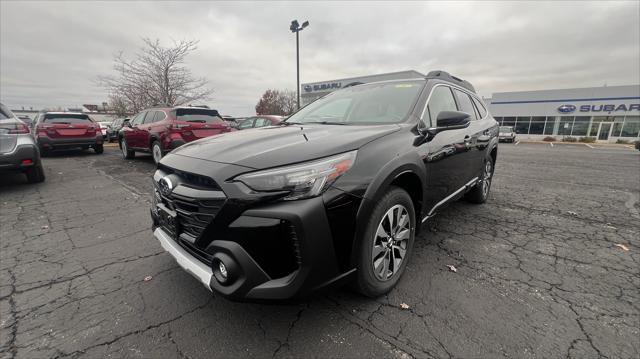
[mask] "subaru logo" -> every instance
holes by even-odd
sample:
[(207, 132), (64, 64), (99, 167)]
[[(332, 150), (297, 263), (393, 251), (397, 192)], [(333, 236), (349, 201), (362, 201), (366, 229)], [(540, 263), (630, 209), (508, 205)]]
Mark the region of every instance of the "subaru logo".
[(562, 105), (556, 110), (561, 113), (570, 113), (575, 111), (576, 110), (576, 106), (572, 105), (564, 104), (566, 105)]
[(174, 185), (168, 177), (169, 176), (165, 176), (158, 181), (159, 190), (162, 195), (164, 196), (168, 196), (171, 194)]
[(305, 84), (304, 89), (306, 92), (311, 92), (313, 89), (311, 85), (306, 85)]

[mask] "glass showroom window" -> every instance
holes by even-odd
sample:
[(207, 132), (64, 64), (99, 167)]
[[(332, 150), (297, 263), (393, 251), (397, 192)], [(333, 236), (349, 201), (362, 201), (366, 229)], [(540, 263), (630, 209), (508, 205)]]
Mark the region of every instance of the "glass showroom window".
[(570, 135), (572, 130), (574, 118), (573, 116), (562, 116), (560, 121), (560, 125), (558, 131), (558, 135), (566, 136)]
[(504, 117), (503, 120), (503, 126), (514, 126), (516, 118), (514, 117)]
[(587, 133), (590, 120), (590, 117), (586, 116), (576, 116), (571, 134), (573, 136), (585, 136)]
[(554, 129), (556, 121), (556, 117), (554, 116), (552, 117), (548, 117), (546, 118), (546, 122), (544, 132), (545, 135), (553, 135), (554, 133)]
[(611, 136), (615, 137), (619, 137), (620, 136), (624, 121), (624, 116), (615, 116), (614, 119), (613, 131), (611, 135)]
[(531, 124), (529, 130), (529, 134), (538, 135), (542, 135), (544, 130), (545, 122), (545, 117), (532, 117), (531, 122)]
[(516, 128), (516, 133), (519, 134), (528, 134), (530, 123), (531, 118), (529, 117), (517, 117)]
[(589, 131), (589, 136), (592, 137), (596, 137), (598, 133), (600, 123), (603, 122), (611, 122), (613, 121), (613, 117), (606, 117), (600, 116), (602, 117), (594, 117), (592, 121), (591, 127)]
[(621, 134), (621, 137), (638, 137), (640, 130), (640, 116), (627, 116), (624, 121), (624, 123)]

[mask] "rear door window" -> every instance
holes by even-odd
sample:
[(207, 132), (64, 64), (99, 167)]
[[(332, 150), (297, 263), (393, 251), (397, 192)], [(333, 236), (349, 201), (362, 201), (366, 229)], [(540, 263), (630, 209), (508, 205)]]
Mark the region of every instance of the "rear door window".
[(166, 117), (164, 112), (162, 111), (156, 111), (155, 115), (153, 119), (153, 122), (158, 122), (164, 120), (165, 116)]
[(149, 124), (153, 122), (156, 111), (147, 111), (144, 118), (143, 123), (145, 124)]
[(50, 124), (86, 124), (92, 122), (90, 118), (86, 115), (82, 114), (46, 114), (43, 119), (42, 122)]
[(454, 91), (458, 100), (458, 103), (460, 107), (460, 111), (467, 113), (470, 115), (472, 120), (477, 120), (477, 118), (474, 106), (469, 96), (469, 95), (462, 91), (455, 89), (454, 90)]
[(224, 124), (224, 121), (216, 110), (197, 108), (181, 108), (174, 110), (177, 121), (186, 122), (204, 123), (213, 124)]

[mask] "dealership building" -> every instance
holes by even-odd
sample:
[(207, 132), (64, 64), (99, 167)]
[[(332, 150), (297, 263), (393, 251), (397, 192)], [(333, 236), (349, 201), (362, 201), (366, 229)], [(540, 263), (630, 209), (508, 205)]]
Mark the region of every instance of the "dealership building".
[(493, 116), (502, 126), (514, 126), (519, 138), (540, 139), (550, 136), (560, 139), (564, 137), (595, 137), (598, 142), (634, 141), (639, 139), (640, 125), (640, 84), (629, 86), (605, 86), (601, 87), (494, 93), (491, 99), (486, 101)]

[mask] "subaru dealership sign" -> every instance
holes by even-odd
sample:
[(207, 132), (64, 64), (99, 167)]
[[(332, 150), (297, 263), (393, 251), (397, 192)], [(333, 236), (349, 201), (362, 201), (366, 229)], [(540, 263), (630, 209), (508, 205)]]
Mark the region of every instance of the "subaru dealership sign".
[[(578, 108), (580, 112), (621, 112), (636, 111), (640, 111), (640, 104), (599, 104), (595, 105), (582, 105)], [(557, 108), (558, 112), (563, 113), (571, 113), (576, 110), (576, 106), (571, 104), (564, 104)]]
[(558, 112), (563, 113), (571, 113), (575, 111), (577, 106), (566, 104), (558, 107)]

